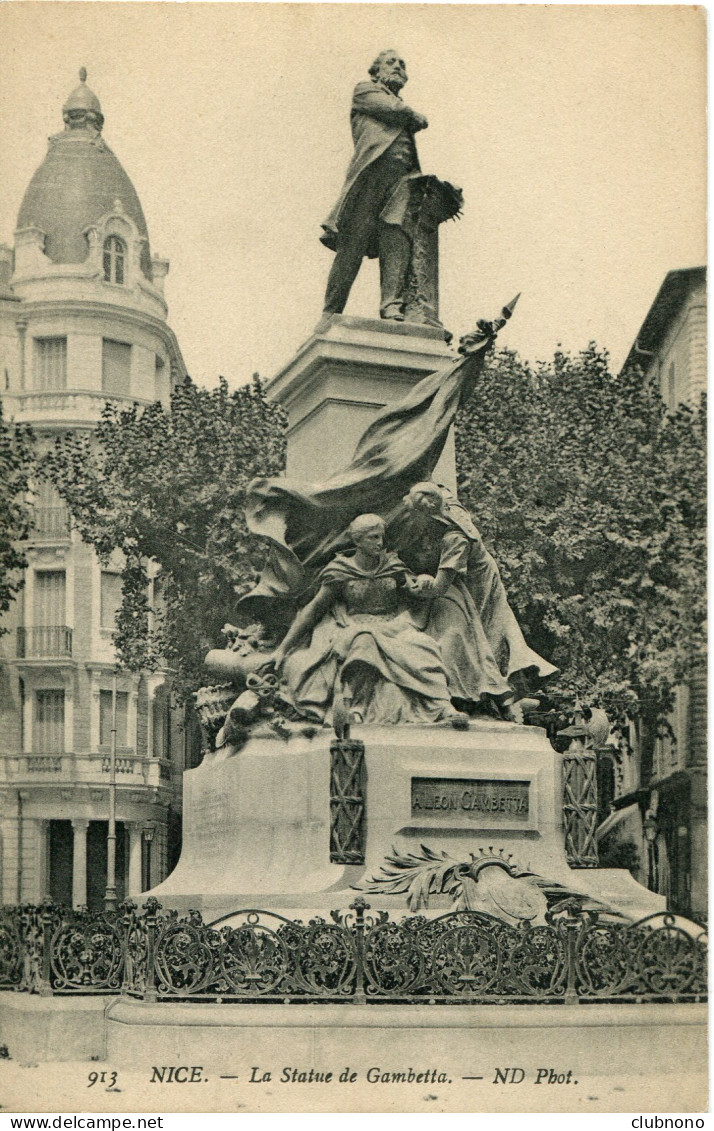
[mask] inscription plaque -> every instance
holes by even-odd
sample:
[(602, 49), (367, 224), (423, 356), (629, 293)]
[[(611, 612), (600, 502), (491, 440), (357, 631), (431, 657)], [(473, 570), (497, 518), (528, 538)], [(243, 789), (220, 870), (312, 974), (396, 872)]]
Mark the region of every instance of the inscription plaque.
[(419, 777), (411, 779), (411, 798), (412, 816), (435, 817), (460, 814), (476, 818), (487, 816), (491, 818), (523, 821), (527, 821), (529, 816), (529, 781), (518, 781)]

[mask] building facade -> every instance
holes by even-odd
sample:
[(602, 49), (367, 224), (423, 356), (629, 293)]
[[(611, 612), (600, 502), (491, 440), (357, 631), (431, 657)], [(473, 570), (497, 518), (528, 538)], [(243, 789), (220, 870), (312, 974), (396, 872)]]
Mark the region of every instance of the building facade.
[[(13, 247), (0, 246), (0, 389), (6, 418), (32, 425), (40, 449), (68, 430), (92, 431), (107, 400), (128, 403), (168, 402), (172, 386), (186, 374), (177, 339), (168, 325), (163, 289), (169, 263), (151, 253), (146, 221), (134, 186), (104, 139), (102, 107), (80, 71), (80, 83), (63, 106), (64, 129), (50, 138), (47, 155), (31, 180), (20, 208)], [(0, 903), (37, 901), (48, 895), (58, 902), (99, 907), (103, 901), (106, 873), (114, 654), (112, 639), (115, 615), (121, 596), (120, 559), (102, 564), (72, 529), (66, 509), (47, 483), (38, 483), (24, 589), (3, 621), (0, 657)], [(162, 880), (171, 864), (170, 844), (179, 820), (185, 739), (171, 709), (165, 675), (118, 672), (116, 700), (117, 896), (135, 895)]]
[[(699, 919), (707, 915), (707, 671), (704, 662), (696, 670), (688, 684), (677, 687), (669, 731), (657, 737), (650, 757), (644, 758), (633, 735), (632, 752), (625, 741), (616, 759), (614, 811), (601, 826), (601, 834), (617, 830), (618, 837), (634, 840), (639, 860), (640, 882), (666, 896), (670, 910)], [(624, 364), (639, 363), (646, 378), (654, 379), (668, 408), (674, 409), (681, 403), (695, 403), (707, 387), (706, 306), (706, 268), (702, 267), (668, 272)]]

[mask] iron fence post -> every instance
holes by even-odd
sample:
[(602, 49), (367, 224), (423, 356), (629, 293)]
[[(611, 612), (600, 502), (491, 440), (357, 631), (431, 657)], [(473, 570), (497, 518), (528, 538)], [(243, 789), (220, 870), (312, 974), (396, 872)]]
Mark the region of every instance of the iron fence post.
[(38, 981), (38, 992), (40, 996), (53, 996), (51, 977), (51, 946), (52, 940), (53, 906), (50, 900), (41, 903), (40, 916), (42, 928), (42, 942), (41, 963)]
[(32, 990), (30, 974), (30, 955), (28, 919), (30, 909), (17, 905), (17, 921), (19, 942), (20, 964), (20, 977), (17, 988), (21, 990)]
[(147, 935), (146, 982), (143, 994), (143, 1000), (150, 1002), (157, 1002), (156, 982), (155, 959), (156, 937), (158, 922), (157, 912), (161, 905), (154, 897), (149, 897), (144, 905), (145, 913), (144, 919)]
[(126, 996), (134, 971), (130, 969), (129, 940), (131, 929), (135, 920), (136, 903), (128, 897), (121, 905), (115, 920), (115, 927), (120, 930), (122, 951), (122, 978), (120, 992), (122, 996)]
[(566, 968), (567, 972), (565, 992), (565, 1004), (578, 1004), (577, 979), (576, 975), (577, 965), (577, 947), (578, 937), (582, 928), (582, 919), (573, 908), (569, 907), (566, 910), (566, 918), (563, 925), (566, 937)]
[(370, 905), (359, 895), (350, 906), (350, 910), (354, 911), (354, 929), (357, 967), (354, 999), (357, 1004), (364, 1004), (366, 1000), (365, 987), (365, 959), (364, 955), (365, 927), (364, 911), (370, 909)]

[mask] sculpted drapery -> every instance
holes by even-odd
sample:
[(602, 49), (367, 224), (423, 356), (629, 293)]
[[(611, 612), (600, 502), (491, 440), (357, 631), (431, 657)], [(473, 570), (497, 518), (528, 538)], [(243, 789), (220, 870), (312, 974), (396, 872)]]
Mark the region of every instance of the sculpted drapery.
[(380, 551), (371, 562), (362, 562), (353, 554), (338, 555), (320, 572), (318, 594), (324, 594), (324, 612), (313, 628), (307, 646), (290, 650), (282, 666), (286, 692), (292, 705), (308, 717), (322, 721), (330, 717), (335, 697), (347, 693), (353, 714), (364, 723), (432, 723), (455, 718), (439, 648), (428, 634), (417, 629), (400, 599), (408, 571), (395, 553)]
[(503, 702), (523, 696), (557, 673), (555, 668), (528, 646), (509, 603), (498, 567), (469, 515), (448, 490), (431, 483), (416, 484), (407, 496), (408, 513), (396, 522), (391, 539), (406, 565), (416, 574), (426, 576), (426, 600), (421, 600), (413, 620), (439, 643), (452, 698), (473, 703), (489, 698)]
[[(347, 529), (357, 515), (375, 511), (385, 519), (388, 543), (399, 552), (399, 567), (410, 580), (403, 593), (401, 626), (407, 611), (414, 650), (404, 634), (400, 640), (409, 656), (397, 661), (402, 673), (420, 665), (425, 673), (435, 668), (423, 636), (436, 643), (440, 670), (446, 674), (449, 698), (468, 705), (487, 699), (505, 703), (528, 692), (557, 670), (530, 649), (510, 608), (499, 571), (467, 512), (448, 491), (427, 482), (438, 501), (430, 511), (410, 504), (409, 492), (432, 476), (459, 405), (476, 381), (495, 335), (495, 325), (480, 322), (478, 332), (461, 343), (465, 354), (445, 371), (426, 376), (398, 405), (383, 410), (366, 430), (348, 467), (321, 485), (301, 484), (285, 479), (256, 480), (250, 487), (246, 514), (250, 530), (271, 542), (270, 558), (257, 587), (241, 602), (245, 613), (286, 628), (299, 608), (327, 583), (345, 586), (355, 565), (341, 552), (351, 544)], [(351, 628), (333, 617), (314, 627), (311, 644), (284, 660), (296, 701), (322, 697), (324, 711), (325, 689), (319, 681), (334, 682), (331, 665), (343, 663), (352, 646)], [(388, 649), (374, 637), (362, 643), (373, 656), (382, 649), (380, 661), (372, 666), (390, 683)], [(435, 698), (424, 684), (419, 693), (423, 699)]]
[(336, 551), (349, 545), (345, 532), (351, 521), (360, 513), (377, 512), (389, 523), (403, 508), (403, 497), (414, 483), (430, 478), (441, 455), (460, 402), (467, 397), (482, 368), (487, 350), (494, 339), (489, 323), (490, 334), (486, 329), (474, 336), (465, 347), (469, 352), (444, 371), (434, 372), (420, 381), (398, 405), (382, 410), (364, 433), (348, 467), (321, 484), (302, 483), (283, 478), (259, 479), (250, 484), (246, 506), (248, 529), (270, 543), (269, 560), (258, 585), (243, 602), (259, 613), (263, 600), (299, 598), (310, 588), (316, 570), (322, 568)]

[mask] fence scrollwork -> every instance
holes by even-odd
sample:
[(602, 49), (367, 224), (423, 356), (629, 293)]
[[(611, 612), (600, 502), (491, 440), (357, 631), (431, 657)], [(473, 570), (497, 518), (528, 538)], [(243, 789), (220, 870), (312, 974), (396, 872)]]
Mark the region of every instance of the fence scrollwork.
[(23, 937), (21, 921), (21, 908), (13, 906), (0, 908), (0, 988), (11, 988), (19, 985), (22, 977), (23, 967)]
[(332, 911), (329, 920), (317, 916), (307, 921), (249, 908), (207, 925), (198, 912), (166, 911), (151, 897), (140, 910), (130, 899), (112, 913), (54, 907), (50, 905), (0, 908), (0, 988), (42, 994), (122, 994), (151, 1001), (309, 1002), (313, 1001), (483, 1003), (679, 1002), (706, 999), (706, 937), (693, 924), (660, 912), (634, 924), (583, 909), (570, 899), (551, 909), (542, 925), (511, 925), (482, 912), (461, 910), (429, 917), (421, 913), (392, 919), (387, 911), (372, 911), (360, 895), (347, 911)]
[(71, 917), (60, 920), (50, 938), (50, 966), (52, 986), (57, 990), (89, 990), (93, 993), (121, 990), (124, 967), (124, 942), (121, 930), (121, 921), (112, 916), (100, 913), (92, 914), (82, 907)]

